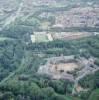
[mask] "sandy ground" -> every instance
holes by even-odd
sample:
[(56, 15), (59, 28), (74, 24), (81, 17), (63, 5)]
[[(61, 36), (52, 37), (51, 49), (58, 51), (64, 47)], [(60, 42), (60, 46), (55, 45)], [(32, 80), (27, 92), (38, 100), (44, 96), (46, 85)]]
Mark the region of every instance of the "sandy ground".
[(53, 71), (58, 72), (60, 72), (58, 71), (64, 70), (64, 72), (70, 71), (74, 71), (77, 67), (78, 69), (78, 65), (77, 64), (72, 62), (73, 63), (62, 63), (54, 65), (51, 66), (51, 71), (55, 72)]

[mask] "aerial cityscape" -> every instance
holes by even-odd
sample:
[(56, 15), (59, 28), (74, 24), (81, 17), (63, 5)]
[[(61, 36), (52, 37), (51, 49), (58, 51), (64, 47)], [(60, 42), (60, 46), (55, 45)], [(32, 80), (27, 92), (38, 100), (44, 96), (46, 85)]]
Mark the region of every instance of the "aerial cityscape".
[(0, 100), (99, 100), (99, 0), (0, 0)]

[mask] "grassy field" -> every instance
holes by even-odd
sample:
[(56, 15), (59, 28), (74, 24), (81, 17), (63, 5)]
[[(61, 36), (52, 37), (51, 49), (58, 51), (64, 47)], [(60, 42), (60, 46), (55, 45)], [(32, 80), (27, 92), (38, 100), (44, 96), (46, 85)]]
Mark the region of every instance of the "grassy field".
[(7, 40), (13, 40), (13, 39), (5, 37), (0, 37), (0, 42)]
[(97, 89), (93, 91), (88, 100), (99, 100), (99, 89)]
[(33, 43), (36, 42), (37, 43), (44, 42), (48, 42), (53, 40), (53, 39), (50, 34), (46, 35), (48, 34), (34, 34), (36, 35), (31, 35), (31, 39)]
[(48, 37), (45, 35), (35, 35), (36, 41), (37, 42), (47, 42), (48, 41)]

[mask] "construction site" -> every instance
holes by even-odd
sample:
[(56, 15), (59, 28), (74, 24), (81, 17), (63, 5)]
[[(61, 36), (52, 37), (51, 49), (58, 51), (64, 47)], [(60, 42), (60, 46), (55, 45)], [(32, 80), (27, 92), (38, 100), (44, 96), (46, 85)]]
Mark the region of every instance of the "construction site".
[(48, 76), (51, 76), (51, 78), (56, 79), (67, 79), (74, 80), (73, 72), (75, 72), (79, 70), (80, 70), (85, 67), (80, 59), (74, 59), (74, 56), (62, 56), (58, 57), (55, 57), (48, 59), (47, 63), (43, 66), (40, 66), (39, 71), (38, 69), (38, 73), (50, 75)]
[(78, 89), (79, 83), (80, 80), (89, 74), (92, 74), (98, 70), (99, 70), (99, 67), (98, 66), (94, 64), (95, 59), (93, 58), (91, 58), (87, 59), (82, 57), (76, 58), (74, 58), (76, 57), (72, 55), (70, 56), (64, 56), (54, 57), (47, 59), (47, 61), (45, 65), (40, 66), (38, 70), (38, 74), (48, 75), (51, 79), (56, 80), (62, 79), (64, 80), (68, 80), (72, 82), (74, 82), (74, 87), (72, 92), (74, 95), (75, 91), (79, 91), (76, 89)]

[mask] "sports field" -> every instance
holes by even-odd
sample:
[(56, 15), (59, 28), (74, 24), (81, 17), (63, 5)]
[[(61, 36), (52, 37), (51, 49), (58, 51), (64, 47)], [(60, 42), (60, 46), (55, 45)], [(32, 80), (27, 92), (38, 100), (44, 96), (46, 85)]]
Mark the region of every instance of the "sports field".
[(53, 39), (51, 35), (49, 34), (33, 34), (35, 35), (31, 35), (31, 39), (33, 43), (38, 42), (36, 43), (45, 42), (53, 41)]

